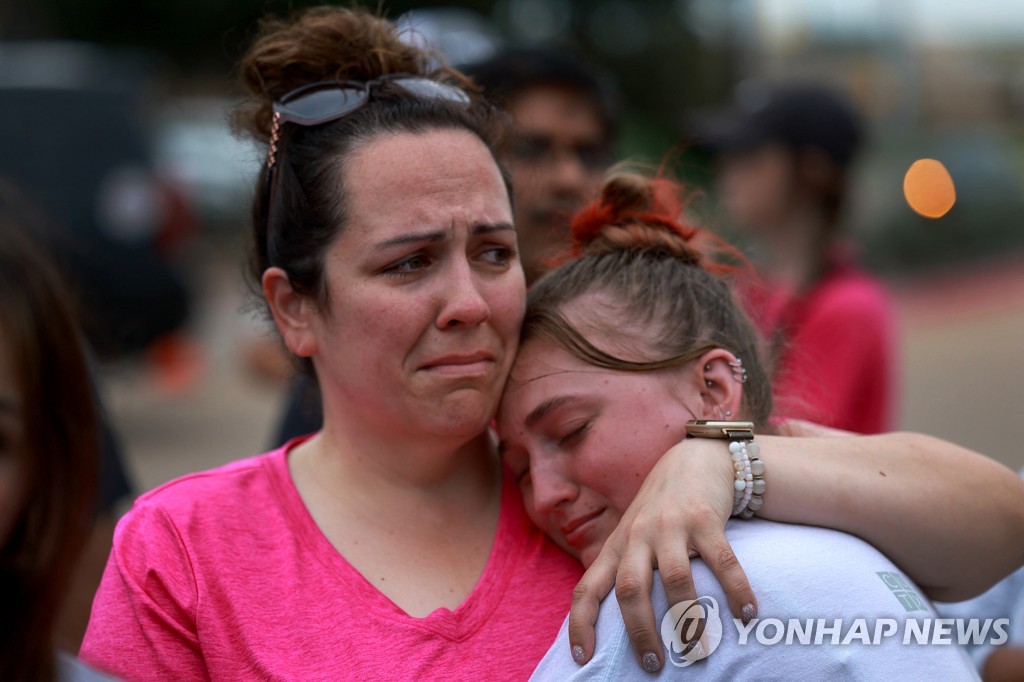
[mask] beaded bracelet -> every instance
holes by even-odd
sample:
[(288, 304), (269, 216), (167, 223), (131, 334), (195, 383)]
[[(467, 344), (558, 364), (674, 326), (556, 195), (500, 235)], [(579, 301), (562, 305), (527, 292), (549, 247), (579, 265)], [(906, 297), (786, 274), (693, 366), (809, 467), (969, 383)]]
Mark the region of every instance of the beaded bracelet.
[(727, 439), (734, 467), (734, 499), (732, 515), (745, 519), (753, 517), (762, 506), (766, 484), (764, 480), (765, 467), (759, 456), (759, 445), (754, 442), (753, 422), (705, 421), (689, 421), (686, 428), (687, 436), (709, 438)]
[(729, 444), (729, 449), (732, 455), (735, 471), (733, 516), (749, 519), (760, 509), (763, 503), (763, 496), (766, 486), (763, 476), (765, 467), (759, 456), (759, 445), (751, 440), (732, 440)]

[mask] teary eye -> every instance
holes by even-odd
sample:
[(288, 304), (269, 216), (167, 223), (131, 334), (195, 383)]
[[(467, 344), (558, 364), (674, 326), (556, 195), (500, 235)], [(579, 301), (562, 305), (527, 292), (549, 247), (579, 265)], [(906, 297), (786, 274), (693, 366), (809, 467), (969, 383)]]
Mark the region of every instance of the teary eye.
[(516, 254), (513, 249), (503, 246), (494, 246), (483, 251), (481, 255), (482, 259), (489, 263), (500, 266), (507, 266)]
[(430, 266), (430, 260), (425, 254), (414, 254), (385, 269), (383, 273), (389, 276), (400, 277), (414, 274)]

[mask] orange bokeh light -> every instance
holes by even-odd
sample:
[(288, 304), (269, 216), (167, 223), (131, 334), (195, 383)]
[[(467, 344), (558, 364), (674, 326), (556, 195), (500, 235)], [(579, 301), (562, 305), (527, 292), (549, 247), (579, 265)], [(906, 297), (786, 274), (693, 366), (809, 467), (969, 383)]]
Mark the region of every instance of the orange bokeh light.
[(915, 161), (908, 170), (905, 176), (903, 186), (905, 198), (912, 209), (922, 216), (935, 219), (943, 216), (955, 205), (956, 195), (953, 180), (945, 166), (938, 160), (926, 158)]

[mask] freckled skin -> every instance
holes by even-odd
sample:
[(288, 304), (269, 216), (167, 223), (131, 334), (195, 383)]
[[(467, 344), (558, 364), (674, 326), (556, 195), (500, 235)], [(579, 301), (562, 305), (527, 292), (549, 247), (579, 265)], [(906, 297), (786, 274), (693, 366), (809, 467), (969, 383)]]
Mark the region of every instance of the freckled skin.
[[(702, 402), (690, 387), (672, 386), (666, 374), (614, 371), (597, 368), (575, 358), (555, 344), (534, 337), (520, 349), (499, 413), (498, 426), (505, 447), (504, 458), (514, 473), (530, 470), (519, 480), (530, 518), (560, 545), (587, 565), (595, 558), (657, 459), (685, 435), (685, 421), (695, 418), (693, 408)], [(527, 415), (544, 402), (566, 396), (573, 398), (527, 427)], [(573, 521), (598, 513), (582, 530), (566, 533)], [(582, 438), (565, 438), (584, 423), (589, 425)], [(666, 429), (646, 428), (651, 424), (664, 423)]]

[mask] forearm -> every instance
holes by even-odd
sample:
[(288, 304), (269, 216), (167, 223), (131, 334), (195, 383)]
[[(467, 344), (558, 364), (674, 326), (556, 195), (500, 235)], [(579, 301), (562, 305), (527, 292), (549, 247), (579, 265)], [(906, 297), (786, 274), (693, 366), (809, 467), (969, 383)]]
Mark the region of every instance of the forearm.
[(901, 433), (853, 438), (760, 438), (768, 488), (760, 515), (771, 520), (825, 526), (858, 535), (884, 552), (934, 599), (954, 602), (977, 594), (1024, 562), (1024, 481), (997, 462), (944, 441), (918, 434)]

